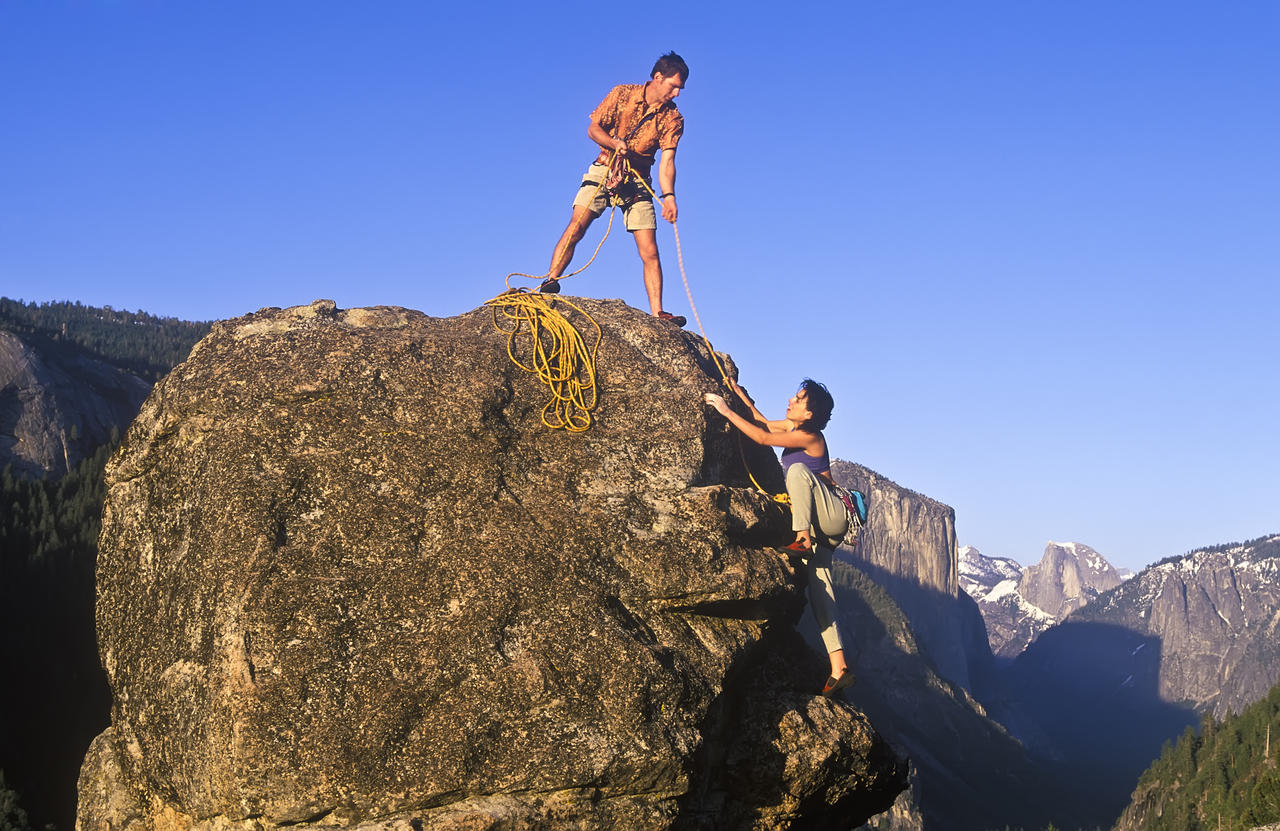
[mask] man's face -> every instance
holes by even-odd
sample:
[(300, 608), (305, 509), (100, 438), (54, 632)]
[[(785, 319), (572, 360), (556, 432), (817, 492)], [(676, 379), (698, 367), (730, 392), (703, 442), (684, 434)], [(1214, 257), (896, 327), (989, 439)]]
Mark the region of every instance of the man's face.
[(654, 72), (653, 81), (656, 87), (659, 98), (659, 103), (665, 103), (674, 100), (680, 93), (684, 86), (684, 81), (679, 72), (667, 77), (658, 72)]

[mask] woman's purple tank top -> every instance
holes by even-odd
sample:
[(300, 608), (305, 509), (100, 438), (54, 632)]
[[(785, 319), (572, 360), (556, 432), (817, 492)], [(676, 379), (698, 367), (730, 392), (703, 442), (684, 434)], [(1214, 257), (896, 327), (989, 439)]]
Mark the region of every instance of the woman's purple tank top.
[(781, 463), (784, 473), (792, 464), (802, 463), (816, 475), (828, 470), (830, 466), (830, 457), (824, 441), (824, 449), (822, 457), (814, 457), (805, 452), (802, 448), (785, 448), (781, 455)]

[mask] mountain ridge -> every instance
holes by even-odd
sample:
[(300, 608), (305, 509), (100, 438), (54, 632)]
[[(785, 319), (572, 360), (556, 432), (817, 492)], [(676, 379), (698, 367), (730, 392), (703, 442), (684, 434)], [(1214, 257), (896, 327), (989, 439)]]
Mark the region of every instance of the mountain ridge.
[(958, 555), (962, 588), (977, 602), (986, 626), (993, 655), (1004, 661), (1015, 659), (1045, 631), (1104, 592), (1120, 584), (1127, 574), (1116, 569), (1097, 551), (1083, 543), (1049, 541), (1039, 562), (1025, 568), (1010, 558), (987, 558), (971, 545), (960, 548)]

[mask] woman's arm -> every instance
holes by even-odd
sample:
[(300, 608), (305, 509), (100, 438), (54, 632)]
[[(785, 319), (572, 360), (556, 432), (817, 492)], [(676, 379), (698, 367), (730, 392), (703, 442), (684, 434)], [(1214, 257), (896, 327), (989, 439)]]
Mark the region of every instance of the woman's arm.
[(745, 390), (735, 380), (729, 380), (730, 387), (750, 410), (755, 421), (772, 432), (787, 432), (793, 430), (796, 425), (789, 420), (785, 419), (777, 421), (771, 421), (759, 411), (754, 402), (747, 394)]
[(810, 449), (823, 439), (819, 435), (805, 431), (792, 429), (786, 432), (775, 432), (757, 423), (748, 420), (732, 410), (722, 397), (714, 393), (707, 393), (704, 397), (705, 402), (712, 406), (746, 436), (758, 444), (777, 447)]

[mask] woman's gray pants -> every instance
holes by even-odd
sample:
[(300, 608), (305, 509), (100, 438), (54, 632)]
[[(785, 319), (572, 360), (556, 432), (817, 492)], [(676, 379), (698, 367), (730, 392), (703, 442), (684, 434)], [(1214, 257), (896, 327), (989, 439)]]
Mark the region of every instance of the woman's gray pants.
[(837, 612), (831, 573), (832, 553), (847, 531), (848, 517), (844, 502), (803, 463), (794, 463), (786, 470), (786, 487), (791, 503), (793, 531), (808, 530), (814, 549), (804, 560), (807, 575), (810, 605), (821, 636), (829, 653), (843, 649), (838, 628), (836, 624)]

